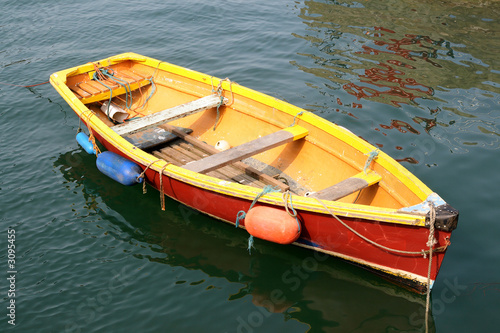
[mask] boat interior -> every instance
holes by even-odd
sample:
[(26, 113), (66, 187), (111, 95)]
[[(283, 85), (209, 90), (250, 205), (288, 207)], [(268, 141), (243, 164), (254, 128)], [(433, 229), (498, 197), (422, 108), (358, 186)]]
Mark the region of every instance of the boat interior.
[[(183, 76), (181, 71), (167, 71), (132, 61), (122, 61), (107, 67), (94, 65), (96, 70), (68, 76), (66, 84), (75, 95), (101, 120), (117, 133), (140, 149), (177, 166), (224, 180), (260, 188), (270, 185), (301, 196), (312, 196), (322, 199), (392, 208), (406, 207), (420, 203), (422, 199), (375, 161), (367, 171), (364, 167), (369, 156), (354, 148), (343, 139), (300, 119), (300, 115), (284, 112), (264, 101), (255, 100), (240, 92), (234, 83), (229, 83), (229, 89), (222, 90), (218, 80), (196, 72), (195, 78)], [(113, 117), (110, 112), (111, 108), (125, 114), (123, 118)]]

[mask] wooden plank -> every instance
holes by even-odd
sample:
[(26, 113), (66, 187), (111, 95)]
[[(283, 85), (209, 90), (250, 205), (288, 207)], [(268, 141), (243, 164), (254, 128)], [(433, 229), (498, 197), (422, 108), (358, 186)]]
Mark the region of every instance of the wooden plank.
[(87, 98), (92, 96), (91, 94), (87, 92), (76, 86), (72, 86), (74, 87), (69, 87), (75, 94), (78, 98)]
[[(243, 170), (247, 174), (251, 176), (255, 177), (264, 182), (270, 184), (274, 186), (278, 186), (281, 190), (285, 191), (290, 189), (290, 187), (282, 182), (268, 175), (263, 173), (256, 169), (242, 162), (236, 162), (232, 165)], [(216, 154), (220, 152), (214, 147), (198, 139), (193, 136), (189, 135), (177, 130), (174, 126), (168, 124), (164, 124), (159, 126), (175, 134), (180, 137), (186, 141), (203, 150), (210, 154)]]
[(260, 153), (262, 152), (305, 137), (309, 133), (306, 129), (300, 126), (297, 125), (287, 128), (240, 145), (210, 156), (201, 160), (184, 166), (185, 169), (200, 173), (204, 173), (221, 167)]
[(79, 84), (78, 83), (77, 87), (87, 92), (92, 95), (95, 95), (100, 93), (101, 91), (98, 89), (94, 87), (86, 82), (83, 82)]
[[(124, 136), (154, 127), (176, 119), (182, 118), (187, 116), (207, 109), (216, 107), (221, 101), (218, 95), (214, 94), (177, 106), (158, 112), (149, 115), (123, 124), (117, 125), (111, 128), (119, 135)], [(226, 98), (223, 102), (227, 102)]]
[[(150, 149), (161, 144), (164, 144), (168, 142), (178, 138), (178, 136), (162, 128), (151, 128), (144, 131), (139, 132), (123, 137), (135, 146), (141, 149)], [(187, 134), (191, 133), (193, 131), (191, 129), (178, 127), (179, 130)]]
[[(80, 83), (78, 86), (84, 90), (90, 89), (94, 89), (93, 92), (88, 92), (92, 94), (92, 95), (88, 97), (82, 97), (80, 100), (82, 103), (87, 104), (102, 100), (109, 99), (111, 95), (111, 93), (108, 88), (101, 92), (94, 88), (87, 85), (85, 86), (86, 83)], [(148, 78), (140, 81), (136, 82), (129, 83), (128, 87), (125, 88), (124, 86), (116, 84), (116, 83), (112, 86), (108, 85), (109, 79), (103, 82), (112, 88), (112, 95), (112, 96), (116, 96), (124, 94), (129, 91), (133, 91), (141, 87), (151, 84)]]
[(381, 176), (374, 172), (375, 171), (368, 170), (366, 174), (362, 172), (354, 176), (344, 180), (336, 184), (324, 189), (314, 193), (308, 196), (320, 199), (329, 200), (333, 201), (338, 200), (346, 196), (354, 193), (377, 183), (381, 180)]
[(85, 83), (100, 92), (97, 93), (102, 93), (109, 90), (109, 89), (98, 81), (89, 81)]
[[(179, 150), (169, 146), (164, 148), (159, 151), (155, 151), (154, 154), (156, 156), (163, 156), (164, 160), (166, 158), (176, 165), (181, 166), (185, 165), (187, 162), (200, 159), (197, 157), (193, 158), (193, 156), (188, 154), (184, 151)], [(209, 175), (213, 177), (228, 181), (232, 181), (229, 176), (217, 170), (210, 173)]]
[[(249, 185), (261, 188), (263, 188), (266, 184), (260, 181), (257, 177), (253, 177), (245, 172), (245, 171), (238, 168), (233, 165), (228, 165), (216, 170), (230, 178), (232, 180), (241, 184)], [(189, 156), (193, 156), (195, 160), (199, 160), (208, 156), (204, 151), (187, 142), (182, 142), (172, 148), (177, 149), (182, 149), (185, 154), (192, 154)]]

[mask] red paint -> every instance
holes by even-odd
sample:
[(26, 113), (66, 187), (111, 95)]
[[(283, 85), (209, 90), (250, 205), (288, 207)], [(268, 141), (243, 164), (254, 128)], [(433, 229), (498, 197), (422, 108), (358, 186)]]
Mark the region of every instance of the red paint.
[[(392, 270), (397, 270), (417, 275), (426, 279), (429, 260), (421, 255), (405, 255), (389, 252), (367, 242), (347, 229), (329, 214), (323, 214), (295, 209), (301, 222), (301, 233), (296, 242), (314, 247), (319, 250), (334, 252), (340, 256), (344, 256), (364, 261), (363, 266), (376, 270), (375, 265), (384, 266)], [(249, 211), (252, 200), (235, 197), (200, 188), (163, 175), (163, 185), (165, 195), (174, 198), (182, 203), (199, 211), (225, 221), (235, 224), (238, 211)], [(355, 230), (366, 237), (382, 245), (399, 250), (410, 251), (420, 251), (428, 249), (427, 244), (429, 229), (421, 227), (353, 218), (340, 217), (341, 219)], [(435, 280), (444, 257), (445, 252), (434, 253), (430, 279)], [(159, 190), (159, 173), (150, 169), (146, 173), (146, 180)], [(447, 245), (451, 233), (436, 230), (435, 234), (438, 241), (436, 247)], [(110, 150), (124, 156), (101, 137), (95, 136)], [(419, 288), (419, 292), (425, 291), (425, 287), (408, 280), (404, 282), (413, 288)], [(241, 221), (240, 225), (245, 226), (245, 221)], [(280, 207), (272, 209), (283, 209)], [(140, 166), (145, 169), (145, 165)]]

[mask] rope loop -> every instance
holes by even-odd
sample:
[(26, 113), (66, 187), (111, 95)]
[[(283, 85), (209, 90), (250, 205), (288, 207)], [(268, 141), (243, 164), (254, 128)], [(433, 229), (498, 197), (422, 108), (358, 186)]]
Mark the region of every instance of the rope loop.
[[(258, 200), (264, 195), (270, 193), (276, 192), (280, 192), (281, 191), (278, 186), (274, 187), (270, 185), (266, 185), (263, 189), (254, 199), (247, 212), (242, 210), (237, 213), (236, 221), (235, 226), (238, 227), (240, 222), (241, 221), (245, 218), (248, 211), (250, 211)], [(250, 255), (251, 253), (251, 248), (253, 248), (254, 240), (252, 235), (250, 235), (249, 240), (248, 249)]]
[(161, 159), (157, 159), (148, 164), (141, 174), (137, 177), (137, 182), (140, 182), (141, 177), (143, 180), (143, 194), (145, 194), (147, 193), (146, 184), (145, 174), (146, 172), (152, 165), (153, 164), (159, 161), (161, 161)]
[(89, 126), (88, 125), (89, 137), (89, 142), (91, 142), (93, 146), (94, 150), (96, 154), (96, 158), (100, 153), (101, 155), (101, 150), (99, 148), (96, 143), (96, 139), (95, 138), (91, 127)]
[(216, 118), (213, 129), (215, 132), (218, 122), (219, 122), (220, 114), (219, 108), (223, 105), (224, 105), (224, 100), (222, 84), (223, 81), (228, 81), (230, 85), (230, 90), (232, 98), (232, 99), (231, 103), (228, 103), (228, 105), (232, 104), (234, 100), (234, 96), (232, 90), (232, 82), (229, 78), (225, 78), (225, 79), (219, 81), (217, 88), (214, 88), (213, 81), (213, 77), (211, 77), (212, 92), (217, 94), (220, 98), (220, 102), (218, 103), (216, 111), (217, 111)]
[[(284, 204), (286, 212), (292, 217), (295, 218), (296, 221), (298, 225), (298, 230), (300, 234), (301, 231), (301, 225), (298, 218), (297, 213), (293, 206), (292, 197), (291, 192), (288, 190), (283, 193), (282, 197)], [(290, 208), (289, 210), (288, 204), (288, 200), (290, 203)]]
[(295, 115), (292, 123), (289, 127), (292, 127), (296, 125), (296, 123), (295, 125), (297, 117), (303, 115), (304, 113), (305, 112), (301, 111), (299, 112)]
[(427, 244), (426, 244), (429, 248), (429, 260), (427, 278), (426, 306), (425, 319), (426, 329), (427, 333), (429, 329), (429, 324), (428, 320), (430, 309), (430, 297), (431, 289), (430, 280), (432, 265), (433, 248), (437, 241), (434, 234), (435, 232), (435, 219), (436, 215), (434, 203), (431, 201), (429, 201), (430, 215), (429, 221), (430, 223), (429, 234)]
[(161, 207), (162, 211), (165, 211), (165, 198), (163, 184), (163, 173), (166, 167), (170, 165), (170, 164), (168, 161), (163, 167), (159, 173), (160, 179), (160, 195)]
[(379, 153), (379, 149), (375, 149), (377, 150), (372, 151), (366, 155), (368, 155), (368, 158), (364, 165), (363, 172), (366, 174), (369, 167), (372, 161), (377, 158)]

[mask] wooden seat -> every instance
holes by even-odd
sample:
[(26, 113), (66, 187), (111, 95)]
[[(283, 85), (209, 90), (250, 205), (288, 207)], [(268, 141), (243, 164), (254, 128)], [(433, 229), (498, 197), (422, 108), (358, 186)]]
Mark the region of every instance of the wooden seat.
[(377, 183), (381, 180), (381, 176), (373, 171), (369, 170), (366, 173), (362, 172), (354, 176), (344, 180), (336, 184), (314, 193), (310, 194), (309, 197), (333, 201), (338, 200), (346, 196), (354, 193)]
[(114, 96), (121, 95), (147, 85), (151, 83), (150, 78), (137, 73), (134, 73), (129, 70), (122, 69), (122, 70), (115, 72), (113, 76), (119, 79), (124, 84), (120, 84), (110, 79), (102, 81), (93, 80), (89, 80), (68, 86), (80, 100), (84, 104), (92, 103), (98, 101), (109, 99), (111, 95)]
[(277, 132), (267, 135), (243, 144), (218, 153), (210, 156), (198, 161), (190, 163), (184, 166), (184, 168), (193, 171), (200, 173), (205, 173), (246, 158), (255, 155), (259, 153), (273, 148), (305, 137), (308, 133), (307, 129), (297, 125), (286, 128)]
[[(257, 169), (242, 162), (235, 162), (231, 165), (242, 171), (247, 175), (256, 178), (264, 183), (279, 187), (281, 190), (285, 191), (290, 189), (290, 186), (258, 170)], [(208, 154), (214, 154), (216, 155), (220, 153), (216, 148), (198, 139), (193, 136), (186, 133), (178, 128), (173, 126), (169, 124), (166, 124), (158, 126), (174, 134), (183, 139), (187, 142), (200, 149)], [(208, 157), (204, 157), (201, 161), (207, 158)]]
[[(114, 126), (112, 128), (116, 133), (122, 136), (128, 136), (135, 133), (153, 128), (170, 121), (181, 118), (208, 109), (216, 107), (221, 103), (221, 99), (216, 93), (181, 105), (166, 109), (162, 111), (151, 114), (138, 119), (133, 120), (126, 123)], [(227, 99), (223, 98), (223, 103), (227, 103)]]

